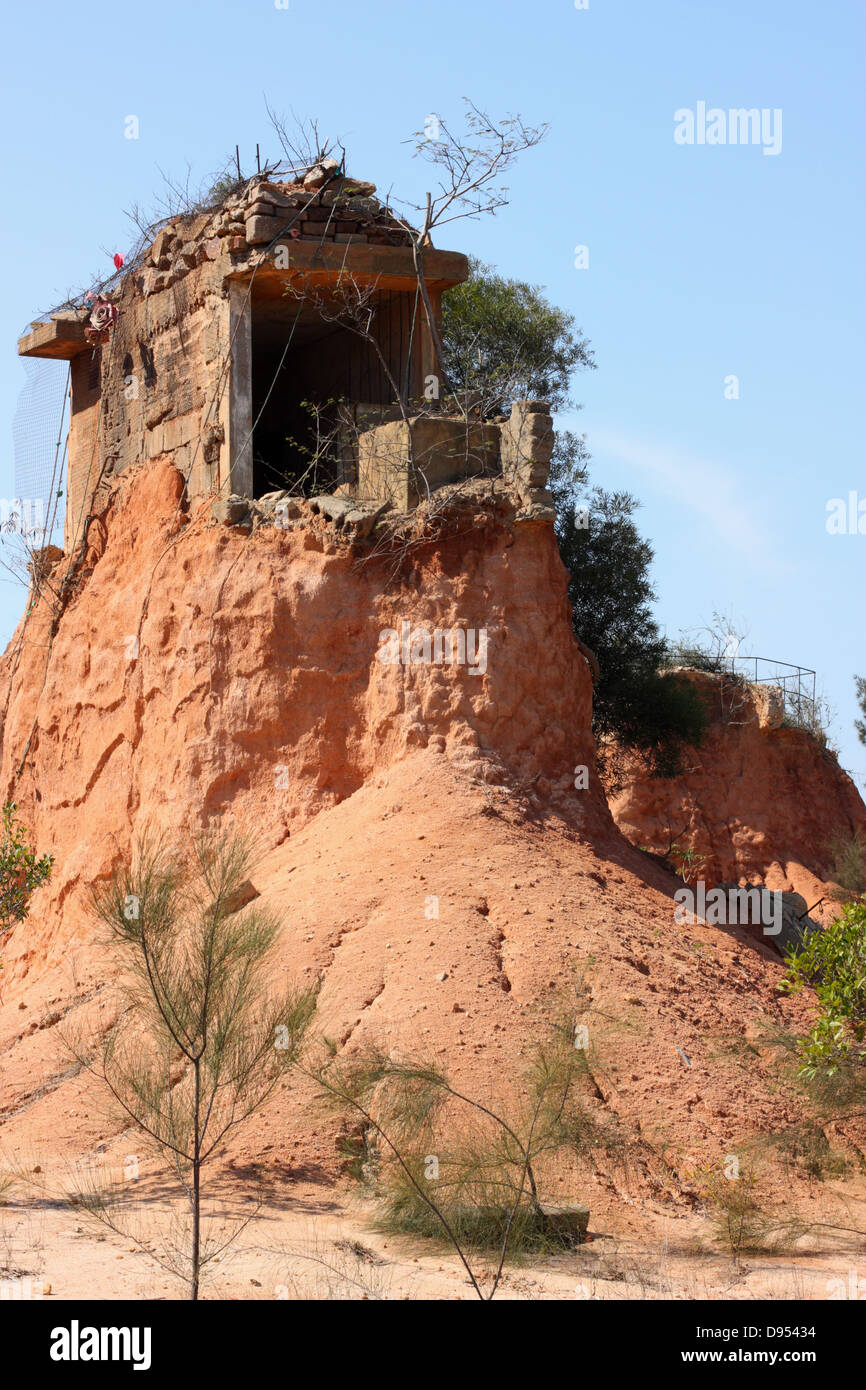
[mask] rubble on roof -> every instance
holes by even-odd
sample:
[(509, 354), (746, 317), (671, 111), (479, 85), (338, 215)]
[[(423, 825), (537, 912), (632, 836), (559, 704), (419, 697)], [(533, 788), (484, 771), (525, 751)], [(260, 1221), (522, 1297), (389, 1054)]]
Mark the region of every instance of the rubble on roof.
[(215, 260), (222, 254), (245, 255), (252, 247), (264, 247), (283, 236), (338, 245), (410, 246), (412, 233), (375, 197), (376, 185), (342, 175), (333, 161), (324, 161), (299, 181), (281, 183), (266, 175), (251, 180), (241, 192), (231, 195), (211, 213), (175, 217), (156, 234), (148, 259), (142, 290), (149, 295), (168, 287), (206, 259)]

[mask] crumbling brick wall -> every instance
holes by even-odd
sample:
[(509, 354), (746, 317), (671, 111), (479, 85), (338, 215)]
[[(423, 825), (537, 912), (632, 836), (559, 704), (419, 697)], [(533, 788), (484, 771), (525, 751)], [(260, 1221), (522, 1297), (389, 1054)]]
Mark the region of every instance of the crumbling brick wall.
[[(145, 293), (147, 269), (132, 272), (124, 282), (118, 300), (118, 317), (107, 343), (79, 355), (72, 362), (73, 409), (69, 443), (67, 525), (67, 542), (78, 533), (92, 500), (108, 492), (122, 470), (165, 455), (187, 476), (196, 494), (208, 491), (218, 473), (218, 453), (204, 447), (208, 415), (219, 394), (219, 379), (226, 343), (223, 281), (203, 250), (191, 266), (180, 257), (170, 282), (158, 292)], [(165, 247), (167, 237), (161, 232), (158, 242)]]

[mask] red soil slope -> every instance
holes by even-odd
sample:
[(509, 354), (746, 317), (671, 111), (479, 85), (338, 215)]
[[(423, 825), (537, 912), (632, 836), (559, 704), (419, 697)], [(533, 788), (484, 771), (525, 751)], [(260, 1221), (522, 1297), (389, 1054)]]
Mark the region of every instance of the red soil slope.
[[(510, 499), (458, 506), (444, 536), (411, 552), (399, 580), (387, 583), (389, 565), (361, 564), (326, 523), (307, 518), (293, 530), (227, 528), (182, 515), (178, 474), (159, 464), (125, 484), (109, 505), (78, 590), (49, 642), (49, 613), (40, 606), (14, 638), (3, 660), (2, 782), (57, 869), (5, 946), (0, 1032), (0, 1140), (14, 1150), (41, 1140), (77, 1154), (91, 1151), (109, 1132), (88, 1085), (64, 1060), (57, 1034), (63, 1024), (94, 1020), (112, 982), (86, 910), (85, 890), (127, 852), (133, 833), (148, 822), (178, 828), (212, 819), (256, 826), (268, 852), (253, 879), (264, 900), (284, 914), (280, 966), (295, 979), (321, 979), (321, 1024), (349, 1050), (370, 1039), (437, 1058), (478, 1095), (512, 1085), (542, 1022), (586, 978), (579, 1014), (590, 1029), (593, 1076), (588, 1103), (616, 1113), (645, 1148), (647, 1164), (634, 1170), (635, 1191), (666, 1197), (660, 1154), (719, 1157), (751, 1132), (793, 1120), (759, 1058), (748, 1077), (718, 1050), (721, 1036), (750, 1030), (761, 1011), (802, 1018), (803, 1001), (779, 1002), (780, 964), (739, 929), (676, 925), (672, 893), (678, 882), (628, 844), (611, 819), (592, 764), (589, 673), (572, 640), (564, 577), (550, 526), (518, 522)], [(333, 1171), (335, 1125), (294, 1088), (279, 1093), (237, 1150), (257, 1160)], [(379, 632), (402, 624), (488, 629), (487, 668), (384, 665), (376, 658)], [(619, 1182), (601, 1166), (595, 1202)], [(590, 767), (589, 789), (575, 789), (574, 768)]]
[(781, 725), (781, 709), (771, 690), (761, 685), (734, 687), (717, 676), (689, 670), (684, 673), (701, 694), (710, 719), (707, 735), (699, 747), (685, 749), (683, 774), (671, 779), (650, 778), (636, 761), (628, 768), (625, 788), (610, 800), (615, 822), (634, 845), (665, 855), (673, 841), (682, 849), (692, 848), (701, 860), (700, 876), (710, 884), (722, 881), (764, 882), (771, 889), (800, 891), (810, 904), (822, 896), (832, 871), (832, 841), (859, 835), (866, 840), (866, 808), (851, 778), (809, 732)]

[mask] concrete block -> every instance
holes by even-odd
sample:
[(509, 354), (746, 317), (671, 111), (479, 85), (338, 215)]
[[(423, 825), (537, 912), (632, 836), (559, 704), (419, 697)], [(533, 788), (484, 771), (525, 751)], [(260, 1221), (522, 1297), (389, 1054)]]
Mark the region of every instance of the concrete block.
[(450, 417), (420, 416), (381, 425), (360, 434), (359, 442), (358, 496), (387, 502), (401, 510), (411, 509), (436, 488), (464, 479), (494, 473), (498, 461), (499, 428), (483, 422), (468, 422)]
[(224, 525), (251, 525), (249, 499), (234, 494), (229, 496), (217, 498), (211, 505), (211, 514), (213, 519)]
[(175, 231), (172, 227), (168, 226), (161, 229), (155, 237), (151, 250), (151, 260), (153, 264), (164, 269), (160, 264), (167, 255), (172, 244), (177, 238)]
[(278, 236), (284, 229), (287, 219), (280, 217), (269, 217), (257, 215), (248, 219), (245, 224), (245, 236), (247, 243), (252, 245), (268, 243)]

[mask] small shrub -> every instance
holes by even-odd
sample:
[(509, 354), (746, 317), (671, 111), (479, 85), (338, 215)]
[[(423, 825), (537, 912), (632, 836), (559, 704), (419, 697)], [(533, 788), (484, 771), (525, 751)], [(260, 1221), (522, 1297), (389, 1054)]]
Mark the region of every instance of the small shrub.
[(702, 875), (708, 860), (707, 856), (702, 854), (693, 846), (684, 847), (674, 844), (669, 851), (668, 858), (676, 867), (676, 871), (685, 883), (697, 882)]
[(27, 830), (15, 815), (18, 806), (12, 801), (2, 808), (2, 829), (0, 833), (0, 937), (8, 931), (12, 925), (26, 918), (33, 892), (49, 879), (54, 861), (52, 854), (45, 854), (38, 858), (27, 842)]
[(630, 672), (616, 685), (615, 698), (618, 709), (618, 726), (615, 731), (617, 741), (641, 757), (650, 776), (661, 778), (675, 777), (683, 771), (683, 747), (700, 745), (709, 722), (703, 702), (689, 681), (675, 674), (663, 675), (654, 669), (640, 672)]
[(809, 1120), (790, 1126), (780, 1133), (772, 1136), (772, 1144), (787, 1166), (817, 1181), (841, 1177), (847, 1172), (849, 1165), (844, 1155), (836, 1152), (832, 1149), (822, 1126), (814, 1120)]
[(728, 1248), (734, 1261), (738, 1265), (743, 1254), (767, 1250), (803, 1234), (808, 1229), (801, 1221), (763, 1205), (759, 1195), (756, 1175), (750, 1171), (744, 1171), (736, 1178), (728, 1178), (718, 1171), (709, 1176), (701, 1192), (710, 1209), (711, 1225), (714, 1237)]
[(669, 645), (663, 657), (662, 665), (666, 668), (682, 667), (717, 674), (729, 671), (730, 665), (720, 656), (699, 645), (681, 642)]
[(858, 831), (852, 836), (838, 836), (831, 843), (830, 848), (833, 858), (830, 872), (833, 879), (843, 891), (843, 901), (866, 893), (866, 838)]
[[(348, 1123), (362, 1119), (366, 1145), (375, 1135), (377, 1151), (369, 1163), (354, 1168), (376, 1191), (383, 1227), (403, 1234), (437, 1239), (454, 1247), (479, 1297), (493, 1297), (506, 1256), (568, 1247), (579, 1242), (581, 1214), (576, 1207), (547, 1206), (541, 1196), (542, 1171), (553, 1156), (574, 1157), (606, 1139), (575, 1091), (587, 1065), (584, 1052), (576, 1047), (573, 1026), (555, 1027), (551, 1041), (538, 1047), (524, 1074), (520, 1100), (506, 1107), (459, 1092), (439, 1069), (423, 1062), (396, 1059), (377, 1047), (348, 1058), (336, 1056), (336, 1046), (314, 1073), (323, 1095)], [(470, 1264), (473, 1252), (498, 1255), (499, 1269), (489, 1295), (484, 1294)]]
[[(448, 1155), (440, 1157), (440, 1176), (435, 1187), (436, 1204), (462, 1247), (473, 1252), (499, 1252), (506, 1242), (512, 1257), (523, 1254), (539, 1254), (576, 1243), (550, 1227), (526, 1193), (519, 1195), (517, 1187), (503, 1170), (494, 1171), (479, 1153), (472, 1157), (482, 1160), (471, 1173), (473, 1163), (464, 1145), (454, 1146)], [(380, 1217), (383, 1230), (444, 1242), (445, 1232), (441, 1220), (421, 1198), (418, 1188), (424, 1177), (424, 1164), (412, 1160), (414, 1183), (400, 1168), (390, 1171), (380, 1190)]]
[(243, 176), (239, 176), (236, 172), (229, 170), (219, 176), (200, 200), (199, 206), (205, 209), (219, 206), (230, 197), (243, 191), (248, 180)]
[(866, 744), (866, 680), (862, 677), (854, 676), (857, 701), (863, 718), (854, 721), (854, 725), (861, 743)]
[(807, 1077), (823, 1071), (831, 1075), (845, 1065), (860, 1068), (866, 1057), (866, 898), (849, 904), (834, 922), (807, 937), (802, 949), (789, 955), (787, 973), (780, 987), (789, 993), (798, 993), (806, 984), (814, 988), (819, 1004), (819, 1016), (808, 1036), (801, 1040), (802, 1070)]

